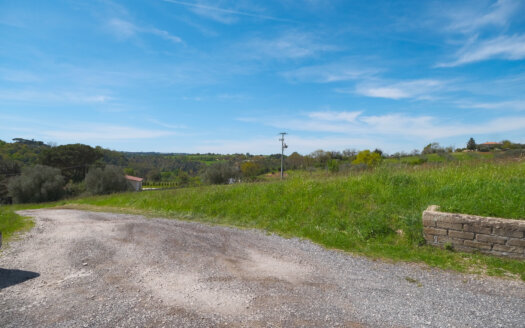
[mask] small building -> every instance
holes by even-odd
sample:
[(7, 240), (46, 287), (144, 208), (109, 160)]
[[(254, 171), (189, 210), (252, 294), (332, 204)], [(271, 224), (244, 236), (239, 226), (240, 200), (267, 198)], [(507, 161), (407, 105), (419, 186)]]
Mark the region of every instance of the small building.
[(137, 191), (141, 191), (142, 189), (142, 184), (143, 178), (136, 177), (128, 175), (125, 175), (125, 177), (130, 184), (132, 185), (134, 190)]

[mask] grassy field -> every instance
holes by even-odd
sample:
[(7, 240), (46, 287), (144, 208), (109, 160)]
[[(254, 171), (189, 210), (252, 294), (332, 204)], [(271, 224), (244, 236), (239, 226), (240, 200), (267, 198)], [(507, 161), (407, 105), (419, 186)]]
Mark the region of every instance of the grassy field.
[(292, 172), (285, 182), (248, 183), (222, 186), (210, 186), (84, 198), (58, 203), (74, 207), (141, 213), (148, 215), (191, 220), (249, 228), (257, 228), (291, 237), (306, 238), (330, 248), (340, 249), (377, 258), (425, 263), (432, 266), (464, 272), (477, 272), (492, 275), (508, 275), (525, 279), (525, 261), (503, 259), (477, 254), (469, 254), (443, 250), (424, 245), (422, 234), (421, 213), (430, 204), (440, 205), (442, 210), (463, 213), (519, 219), (525, 219), (525, 161), (458, 161), (453, 163), (416, 166), (392, 167), (385, 166), (370, 170), (335, 175), (323, 172)]

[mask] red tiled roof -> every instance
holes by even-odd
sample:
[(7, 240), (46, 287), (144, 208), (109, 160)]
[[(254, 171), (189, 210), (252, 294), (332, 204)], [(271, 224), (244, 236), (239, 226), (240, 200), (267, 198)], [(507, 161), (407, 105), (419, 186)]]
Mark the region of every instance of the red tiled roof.
[(129, 180), (136, 181), (140, 182), (143, 181), (143, 178), (136, 177), (127, 175), (125, 175), (125, 178)]
[(480, 145), (498, 145), (502, 143), (497, 142), (486, 142)]

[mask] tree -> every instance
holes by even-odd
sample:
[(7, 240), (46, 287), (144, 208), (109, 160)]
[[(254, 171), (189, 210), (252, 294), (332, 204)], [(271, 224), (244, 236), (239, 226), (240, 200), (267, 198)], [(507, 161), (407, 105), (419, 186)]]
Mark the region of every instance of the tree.
[(248, 162), (243, 162), (240, 167), (243, 177), (252, 180), (256, 178), (260, 171), (260, 169), (259, 165), (255, 162), (251, 161), (246, 161)]
[(512, 147), (512, 142), (508, 140), (505, 140), (501, 141), (501, 148), (504, 149), (511, 149)]
[(94, 168), (90, 169), (86, 175), (85, 182), (87, 191), (94, 195), (111, 194), (109, 193), (121, 192), (131, 190), (131, 186), (126, 179), (123, 172), (119, 167), (109, 165), (104, 168)]
[(477, 146), (475, 141), (472, 137), (468, 140), (467, 145), (466, 149), (467, 147), (467, 149), (472, 151), (476, 150)]
[(93, 164), (104, 155), (98, 150), (87, 145), (79, 144), (70, 144), (56, 147), (49, 148), (42, 152), (40, 156), (40, 161), (42, 164), (62, 169), (62, 173), (67, 180), (72, 180), (75, 182), (79, 182), (84, 179), (89, 166)]
[(204, 173), (204, 179), (207, 183), (214, 184), (224, 184), (228, 183), (230, 178), (237, 178), (239, 175), (238, 168), (231, 163), (225, 162), (220, 162), (218, 163), (214, 163), (208, 167)]
[(184, 171), (180, 170), (179, 169), (177, 176), (177, 184), (180, 186), (186, 186), (188, 185), (190, 181), (190, 177), (188, 173)]
[(427, 154), (440, 153), (444, 153), (445, 151), (440, 145), (439, 143), (435, 142), (433, 142), (424, 147), (422, 154)]
[(378, 153), (374, 152), (370, 152), (370, 150), (365, 150), (358, 153), (356, 159), (351, 163), (354, 164), (365, 164), (369, 166), (373, 166), (377, 165), (381, 162), (382, 158), (381, 157)]
[(156, 182), (161, 181), (162, 178), (161, 173), (158, 169), (154, 168), (153, 167), (146, 175), (146, 179), (149, 181), (154, 181)]
[(20, 169), (19, 165), (15, 162), (8, 159), (3, 159), (2, 155), (0, 155), (0, 204), (8, 202), (8, 183), (10, 178), (15, 176), (20, 173)]
[(304, 157), (299, 154), (300, 153), (294, 152), (286, 158), (286, 167), (290, 169), (295, 169), (302, 168), (304, 165)]
[(64, 178), (61, 174), (60, 170), (52, 167), (41, 165), (35, 165), (37, 166), (24, 168), (21, 175), (10, 180), (8, 186), (9, 194), (12, 196), (15, 203), (22, 203), (37, 202), (54, 201), (60, 199), (64, 192)]
[(312, 158), (317, 162), (317, 166), (321, 167), (325, 167), (329, 159), (330, 161), (331, 157), (331, 154), (328, 152), (324, 151), (320, 149), (321, 150), (317, 150), (311, 153), (310, 156)]

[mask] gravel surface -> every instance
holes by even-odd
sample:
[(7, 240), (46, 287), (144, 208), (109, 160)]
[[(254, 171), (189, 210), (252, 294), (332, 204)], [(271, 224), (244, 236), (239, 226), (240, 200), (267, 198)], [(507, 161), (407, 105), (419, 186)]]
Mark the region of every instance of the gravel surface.
[(11, 242), (0, 254), (0, 327), (300, 327), (525, 327), (525, 282), (453, 273), (413, 264), (387, 263), (325, 249), (310, 242), (296, 239), (286, 239), (259, 231), (206, 225), (197, 223), (162, 219), (147, 219), (142, 216), (49, 209), (20, 212), (35, 218), (36, 226), (19, 240)]

